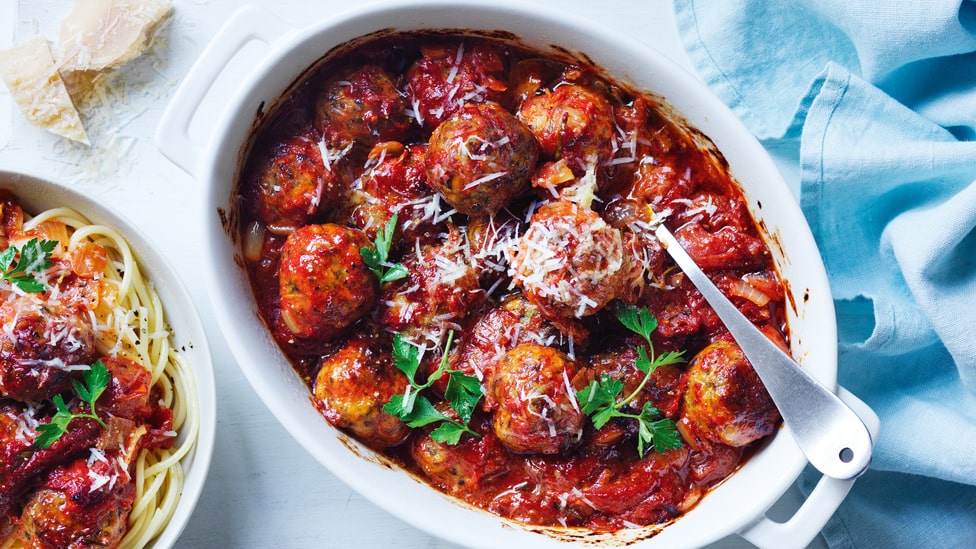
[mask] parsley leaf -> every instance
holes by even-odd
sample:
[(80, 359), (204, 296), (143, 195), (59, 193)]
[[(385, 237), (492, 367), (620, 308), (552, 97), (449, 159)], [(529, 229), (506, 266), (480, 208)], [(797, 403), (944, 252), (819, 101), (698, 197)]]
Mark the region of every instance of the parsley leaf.
[(395, 213), (385, 226), (378, 228), (374, 243), (376, 248), (362, 247), (360, 251), (364, 261), (369, 269), (375, 274), (381, 283), (398, 280), (404, 278), (408, 275), (408, 271), (402, 263), (391, 264), (388, 262), (391, 245), (397, 222), (398, 214)]
[(465, 426), (452, 421), (446, 421), (430, 432), (430, 437), (435, 441), (452, 445), (458, 444), (462, 435), (467, 432), (479, 436)]
[(45, 449), (49, 447), (67, 431), (69, 423), (76, 418), (91, 418), (98, 422), (103, 428), (107, 428), (106, 423), (96, 414), (95, 403), (108, 386), (111, 378), (104, 364), (99, 360), (87, 371), (83, 374), (84, 384), (77, 381), (73, 381), (74, 388), (79, 397), (89, 405), (89, 413), (72, 414), (64, 402), (62, 395), (55, 395), (52, 400), (57, 411), (49, 423), (38, 425), (36, 429), (38, 433), (32, 444), (37, 448)]
[(660, 366), (684, 362), (683, 352), (667, 352), (655, 357), (650, 335), (657, 327), (657, 321), (645, 306), (640, 309), (618, 302), (617, 318), (628, 329), (642, 336), (647, 343), (647, 347), (638, 347), (638, 357), (635, 361), (635, 367), (645, 374), (644, 378), (636, 389), (624, 399), (617, 400), (623, 389), (623, 382), (604, 374), (576, 393), (583, 413), (590, 415), (595, 429), (601, 429), (613, 418), (630, 418), (638, 421), (638, 453), (643, 457), (650, 446), (660, 453), (682, 447), (682, 442), (673, 420), (660, 417), (660, 411), (649, 402), (645, 403), (639, 415), (621, 411), (639, 395), (656, 369)]
[(445, 393), (445, 398), (450, 402), (451, 406), (458, 414), (464, 424), (469, 423), (472, 415), (482, 394), (480, 381), (475, 377), (467, 375), (461, 372), (453, 370), (448, 370), (447, 373), (449, 375), (447, 387)]
[(645, 444), (652, 442), (655, 450), (661, 454), (668, 450), (681, 448), (683, 444), (673, 420), (666, 418), (660, 418), (660, 411), (649, 402), (645, 402), (644, 406), (638, 417), (639, 429), (638, 449), (641, 456), (645, 454)]
[[(425, 397), (421, 397), (418, 399), (414, 399), (414, 404), (409, 413), (400, 418), (412, 428), (421, 427), (443, 420), (445, 416), (435, 408), (431, 402)], [(414, 392), (415, 395), (419, 393)]]
[[(420, 385), (415, 379), (419, 364), (420, 353), (418, 348), (397, 333), (394, 337), (393, 346), (394, 364), (408, 377), (409, 385), (404, 393), (392, 397), (388, 403), (383, 406), (384, 411), (398, 418), (412, 428), (421, 427), (435, 423), (442, 423), (429, 434), (435, 441), (456, 445), (465, 432), (474, 436), (481, 436), (467, 426), (482, 395), (481, 384), (477, 378), (448, 368), (448, 354), (453, 341), (454, 332), (450, 331), (448, 335), (441, 362), (438, 367), (428, 378), (426, 383)], [(445, 374), (449, 376), (445, 397), (459, 417), (460, 421), (455, 420), (436, 409), (429, 399), (419, 393), (431, 386)]]
[[(50, 256), (58, 242), (54, 240), (39, 240), (36, 238), (32, 238), (18, 250), (15, 246), (10, 246), (0, 254), (0, 266), (3, 270), (0, 280), (9, 281), (18, 286), (22, 291), (30, 293), (42, 293), (46, 288), (44, 284), (36, 279), (32, 273), (41, 273), (51, 266)], [(18, 260), (11, 266), (15, 258)]]
[(396, 367), (404, 372), (410, 380), (414, 379), (419, 365), (419, 349), (404, 338), (400, 334), (396, 334), (393, 343), (393, 356)]
[[(577, 396), (582, 410), (585, 414), (590, 415), (607, 406), (615, 403), (617, 395), (622, 391), (623, 387), (622, 381), (603, 374), (599, 383), (593, 381), (589, 386), (578, 392)], [(601, 428), (602, 424), (596, 427)]]
[(649, 341), (650, 334), (657, 328), (657, 319), (651, 315), (647, 307), (643, 307), (639, 310), (635, 307), (618, 302), (616, 313), (618, 320), (626, 327), (630, 330), (640, 335)]

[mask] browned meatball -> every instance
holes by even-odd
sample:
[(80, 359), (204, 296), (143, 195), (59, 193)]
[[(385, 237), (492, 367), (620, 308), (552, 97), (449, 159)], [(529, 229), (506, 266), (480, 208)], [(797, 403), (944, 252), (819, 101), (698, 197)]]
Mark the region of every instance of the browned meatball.
[(487, 101), (500, 102), (507, 87), (505, 80), (506, 57), (499, 47), (481, 42), (473, 44), (458, 43), (434, 44), (422, 46), (422, 57), (415, 62), (408, 71), (406, 89), (416, 115), (422, 127), (434, 129), (467, 103), (479, 103)]
[(427, 436), (416, 437), (410, 445), (410, 453), (416, 463), (429, 482), (450, 494), (457, 496), (479, 493), (501, 479), (507, 471), (516, 467), (510, 454), (486, 424), (476, 425), (477, 419), (469, 426), (483, 435), (479, 437), (464, 436), (456, 446), (436, 441)]
[(479, 285), (477, 275), (472, 267), (466, 244), (459, 230), (452, 226), (448, 236), (443, 242), (424, 244), (417, 243), (415, 247), (402, 261), (409, 274), (406, 278), (384, 285), (378, 308), (378, 319), (386, 330), (400, 333), (409, 340), (420, 345), (439, 346), (449, 330), (458, 328), (458, 324), (483, 298), (484, 292)]
[(518, 111), (518, 117), (534, 134), (545, 156), (553, 160), (565, 159), (570, 168), (578, 175), (583, 174), (590, 165), (601, 165), (609, 161), (613, 155), (612, 146), (614, 131), (612, 106), (605, 97), (579, 84), (560, 84), (550, 91), (533, 96), (525, 100)]
[(394, 395), (403, 393), (408, 384), (407, 378), (393, 363), (392, 356), (389, 351), (381, 351), (377, 345), (366, 337), (357, 337), (333, 354), (322, 359), (314, 384), (314, 395), (317, 406), (329, 422), (337, 427), (349, 430), (364, 442), (375, 448), (384, 448), (405, 442), (411, 429), (399, 419), (385, 412), (382, 408)]
[[(571, 353), (583, 347), (588, 333), (575, 322), (569, 330), (561, 329), (550, 322), (522, 294), (515, 294), (483, 313), (472, 326), (461, 343), (459, 356), (452, 368), (486, 381), (492, 378), (497, 364), (508, 351), (523, 343), (534, 343), (553, 347)], [(489, 410), (494, 409), (495, 403), (492, 393), (486, 393), (482, 408)], [(447, 388), (445, 382), (441, 389)]]
[[(104, 429), (94, 420), (89, 418), (76, 418), (69, 423), (67, 431), (47, 448), (34, 448), (33, 443), (38, 433), (34, 427), (39, 423), (50, 423), (54, 413), (53, 409), (46, 411), (39, 407), (25, 406), (8, 399), (0, 399), (0, 455), (12, 457), (0, 460), (0, 516), (12, 516), (16, 514), (21, 497), (31, 488), (36, 486), (38, 478), (54, 468), (69, 457), (78, 455), (96, 444)], [(83, 413), (79, 406), (70, 408), (72, 413)]]
[(738, 346), (733, 342), (719, 341), (711, 344), (697, 354), (691, 362), (688, 371), (688, 384), (683, 400), (682, 421), (691, 425), (697, 434), (707, 440), (736, 447), (743, 446), (771, 434), (780, 418), (779, 413), (758, 376)]
[(495, 433), (505, 446), (517, 453), (557, 454), (574, 446), (581, 440), (585, 415), (580, 410), (570, 381), (575, 374), (575, 364), (567, 355), (553, 348), (534, 344), (522, 344), (507, 352), (500, 360), (491, 378), (487, 380), (487, 389), (497, 404), (493, 424)]
[(733, 267), (748, 269), (760, 267), (767, 259), (767, 248), (760, 238), (753, 235), (754, 224), (745, 205), (740, 199), (709, 193), (697, 193), (690, 198), (672, 200), (669, 206), (676, 214), (672, 223), (676, 227), (675, 236), (692, 258), (705, 270), (724, 270)]
[(378, 281), (363, 260), (360, 249), (373, 245), (362, 231), (334, 224), (307, 225), (290, 234), (282, 247), (279, 271), (279, 288), (281, 320), (287, 330), (295, 336), (306, 338), (328, 339), (357, 320), (374, 306), (378, 292)]
[(497, 103), (490, 102), (482, 104), (468, 104), (436, 128), (430, 139), (427, 168), (428, 184), (434, 189), (442, 193), (446, 200), (460, 212), (470, 215), (492, 215), (528, 187), (528, 178), (538, 158), (539, 150), (532, 133), (512, 115)]
[(315, 123), (330, 149), (341, 149), (352, 143), (372, 146), (381, 141), (402, 140), (407, 136), (412, 125), (412, 119), (408, 114), (408, 103), (386, 71), (377, 65), (367, 65), (353, 72), (342, 79), (331, 81), (315, 103)]
[(366, 170), (358, 181), (353, 184), (348, 202), (349, 218), (371, 238), (375, 238), (378, 229), (384, 226), (397, 213), (397, 230), (400, 236), (397, 240), (411, 244), (418, 238), (428, 239), (429, 235), (441, 232), (444, 219), (440, 219), (440, 197), (426, 185), (426, 145), (406, 145), (396, 142), (383, 142), (375, 146), (369, 154)]
[(659, 278), (663, 272), (665, 261), (668, 256), (653, 232), (651, 211), (640, 200), (617, 198), (608, 202), (601, 215), (609, 225), (622, 231), (625, 235), (632, 234), (637, 238), (639, 247), (642, 253), (640, 260), (645, 266), (645, 274), (653, 278)]
[(643, 265), (633, 260), (633, 254), (625, 253), (624, 239), (620, 231), (611, 227), (596, 213), (569, 201), (558, 201), (544, 205), (534, 214), (528, 229), (519, 240), (517, 247), (509, 250), (510, 271), (515, 282), (532, 302), (549, 315), (580, 318), (597, 312), (612, 300), (631, 288), (643, 275)]
[(99, 359), (111, 375), (111, 381), (99, 403), (99, 409), (110, 413), (115, 416), (132, 420), (140, 424), (149, 421), (154, 409), (150, 399), (152, 388), (152, 374), (150, 370), (137, 362), (120, 356), (104, 356)]
[(768, 258), (768, 251), (762, 240), (742, 230), (729, 226), (723, 227), (713, 232), (709, 231), (698, 222), (691, 222), (680, 227), (674, 233), (676, 240), (704, 271), (714, 271), (735, 268), (746, 270), (761, 267)]
[(287, 234), (315, 217), (322, 207), (329, 207), (341, 194), (341, 185), (336, 171), (325, 169), (319, 146), (307, 136), (294, 136), (276, 144), (258, 169), (251, 184), (254, 195), (253, 205), (255, 217), (274, 232), (280, 234)]
[(472, 260), (482, 285), (488, 290), (489, 295), (494, 295), (500, 287), (503, 291), (511, 282), (507, 274), (508, 268), (504, 250), (514, 242), (527, 225), (521, 217), (517, 217), (506, 207), (493, 216), (482, 216), (470, 219), (466, 232), (471, 249)]
[(86, 316), (55, 304), (38, 302), (31, 296), (20, 296), (0, 304), (0, 326), (4, 334), (0, 339), (0, 394), (21, 401), (35, 401), (45, 399), (70, 389), (72, 380), (80, 377), (79, 367), (91, 365), (96, 357), (94, 332)]
[(26, 548), (41, 549), (97, 547), (116, 547), (128, 529), (126, 523), (136, 496), (136, 487), (130, 480), (130, 473), (120, 464), (125, 462), (117, 452), (88, 455), (50, 472), (41, 489), (33, 493), (26, 503), (22, 513), (22, 540)]
[[(574, 386), (585, 386), (604, 375), (622, 381), (623, 385), (622, 395), (629, 395), (638, 388), (647, 375), (637, 368), (638, 346), (646, 345), (636, 337), (629, 339), (630, 344), (626, 348), (609, 350), (595, 355), (591, 357), (587, 368), (582, 368), (574, 382)], [(628, 405), (636, 411), (641, 410), (645, 402), (650, 402), (666, 417), (676, 417), (686, 384), (684, 372), (677, 365), (665, 365), (656, 368), (642, 390)]]

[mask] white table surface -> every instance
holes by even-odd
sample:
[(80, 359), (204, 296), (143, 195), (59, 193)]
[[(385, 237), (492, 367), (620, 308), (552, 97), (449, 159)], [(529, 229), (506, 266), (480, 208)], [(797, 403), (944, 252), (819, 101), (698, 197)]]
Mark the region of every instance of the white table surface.
[[(182, 274), (197, 303), (210, 338), (217, 380), (219, 418), (216, 445), (208, 483), (177, 547), (356, 547), (443, 548), (452, 546), (395, 518), (355, 493), (311, 458), (271, 415), (239, 371), (209, 309), (206, 292), (196, 276), (201, 261), (194, 243), (197, 220), (185, 218), (189, 203), (200, 195), (199, 183), (166, 160), (155, 147), (151, 138), (161, 113), (184, 74), (227, 17), (241, 3), (230, 0), (174, 0), (175, 10), (150, 53), (127, 66), (120, 75), (125, 93), (111, 98), (96, 111), (97, 124), (90, 128), (91, 148), (74, 145), (28, 125), (13, 107), (5, 89), (0, 90), (0, 169), (19, 171), (57, 180), (96, 196), (133, 219)], [(654, 47), (687, 67), (689, 63), (678, 41), (669, 0), (548, 0), (554, 9), (575, 13), (618, 30)], [(0, 0), (0, 49), (38, 34), (54, 41), (59, 20), (69, 12), (74, 0)], [(254, 4), (264, 4), (286, 21), (301, 26), (341, 8), (346, 1), (254, 0)], [(801, 499), (795, 487), (784, 498), (779, 509), (794, 508)], [(736, 536), (718, 542), (717, 547), (747, 547), (751, 545)], [(247, 66), (245, 60), (223, 76), (221, 82), (232, 86), (235, 71)], [(205, 140), (205, 122), (193, 134)], [(819, 536), (813, 546), (824, 546)], [(787, 166), (787, 179), (795, 179)]]

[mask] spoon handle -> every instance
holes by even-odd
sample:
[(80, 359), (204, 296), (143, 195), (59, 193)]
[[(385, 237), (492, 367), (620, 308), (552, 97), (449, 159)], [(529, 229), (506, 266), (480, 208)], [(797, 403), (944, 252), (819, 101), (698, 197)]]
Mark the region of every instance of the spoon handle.
[(825, 475), (839, 479), (852, 479), (864, 472), (870, 464), (873, 444), (870, 432), (857, 414), (834, 394), (806, 372), (786, 353), (770, 340), (716, 287), (662, 223), (655, 230), (656, 236), (674, 260), (698, 289), (726, 326), (749, 360), (762, 381), (801, 450), (812, 465)]

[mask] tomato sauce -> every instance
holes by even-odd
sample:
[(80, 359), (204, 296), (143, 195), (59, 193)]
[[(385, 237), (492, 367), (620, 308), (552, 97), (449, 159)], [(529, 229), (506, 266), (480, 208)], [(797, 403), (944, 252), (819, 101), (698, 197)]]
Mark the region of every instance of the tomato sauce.
[[(656, 97), (611, 80), (597, 68), (565, 55), (545, 54), (486, 36), (433, 33), (381, 36), (348, 47), (319, 64), (278, 103), (255, 132), (238, 183), (243, 254), (261, 315), (327, 421), (384, 453), (439, 490), (504, 517), (533, 525), (582, 527), (601, 532), (666, 523), (692, 508), (715, 485), (734, 472), (779, 425), (778, 412), (723, 324), (653, 237), (653, 224), (663, 222), (728, 297), (770, 338), (786, 347), (785, 292), (763, 238), (721, 156)], [(416, 384), (446, 368), (472, 377), (482, 393), (457, 443), (432, 436), (435, 424), (411, 428), (384, 407), (411, 384), (392, 348), (400, 341), (415, 349)], [(602, 380), (620, 383), (620, 415), (597, 430), (579, 392)], [(639, 452), (639, 414), (647, 405), (673, 427), (681, 444)], [(444, 376), (419, 391), (436, 411), (453, 420), (463, 419)], [(621, 324), (619, 310), (648, 311), (657, 323), (648, 340)], [(636, 366), (645, 352), (652, 357), (681, 351), (685, 360), (660, 366), (648, 376)], [(371, 269), (363, 251), (387, 248), (388, 256)]]

